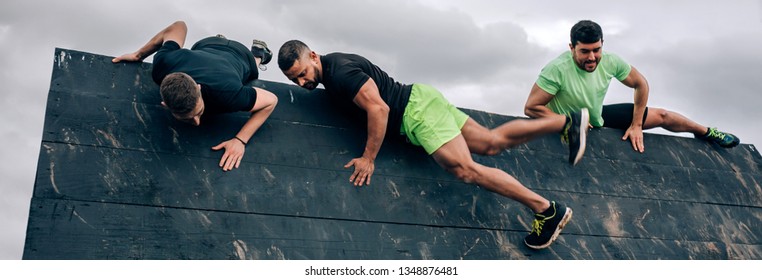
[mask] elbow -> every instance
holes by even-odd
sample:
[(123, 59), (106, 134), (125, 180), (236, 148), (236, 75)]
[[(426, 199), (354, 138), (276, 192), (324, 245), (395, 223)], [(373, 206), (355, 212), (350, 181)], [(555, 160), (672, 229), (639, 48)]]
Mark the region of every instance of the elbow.
[(390, 110), (389, 106), (385, 103), (379, 103), (381, 104), (376, 104), (367, 110), (369, 114), (388, 116)]
[(539, 116), (535, 110), (531, 107), (529, 106), (525, 106), (524, 110), (524, 114), (529, 117), (532, 118), (538, 118)]
[(370, 121), (372, 119), (377, 120), (384, 120), (388, 119), (388, 117), (390, 110), (389, 106), (387, 104), (383, 103), (384, 104), (379, 104), (366, 108), (366, 110), (367, 116)]
[(272, 102), (269, 107), (270, 107), (271, 111), (272, 110), (277, 106), (279, 100), (277, 96), (273, 95), (273, 99)]
[(278, 100), (277, 96), (276, 96), (273, 94), (270, 99), (270, 103), (265, 106), (262, 110), (267, 112), (268, 114), (274, 111), (276, 106), (277, 106)]
[(377, 110), (378, 114), (384, 116), (385, 118), (389, 118), (388, 117), (390, 110), (389, 106), (387, 104), (383, 104), (380, 106), (378, 106)]
[(274, 94), (268, 91), (260, 89), (255, 89), (257, 96), (253, 106), (250, 111), (253, 114), (258, 114), (260, 111), (268, 115), (273, 112), (278, 102), (278, 97)]
[(379, 110), (383, 113), (383, 114), (388, 115), (390, 111), (390, 109), (388, 105), (387, 104), (383, 104), (382, 107), (381, 105)]
[(525, 106), (524, 109), (524, 114), (529, 117), (532, 117), (532, 112), (528, 106)]

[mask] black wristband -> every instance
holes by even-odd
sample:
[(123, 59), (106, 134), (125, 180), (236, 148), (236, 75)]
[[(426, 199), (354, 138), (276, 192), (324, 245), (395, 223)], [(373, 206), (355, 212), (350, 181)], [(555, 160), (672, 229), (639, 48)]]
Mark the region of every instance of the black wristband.
[(238, 140), (243, 144), (246, 146), (247, 144), (247, 142), (243, 141), (243, 140), (236, 136), (233, 137)]

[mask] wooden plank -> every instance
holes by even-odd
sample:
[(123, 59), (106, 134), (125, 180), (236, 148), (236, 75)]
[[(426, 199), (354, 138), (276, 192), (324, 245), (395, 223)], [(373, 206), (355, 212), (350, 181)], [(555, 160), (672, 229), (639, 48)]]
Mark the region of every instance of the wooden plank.
[[(93, 97), (66, 95), (51, 99), (48, 105), (48, 115), (43, 136), (44, 141), (91, 145), (110, 145), (117, 148), (179, 152), (180, 147), (192, 145), (210, 147), (235, 134), (247, 118), (247, 114), (229, 114), (206, 120), (203, 126), (198, 128), (174, 121), (168, 113), (159, 106), (129, 102), (122, 102)], [(590, 139), (590, 151), (579, 167), (588, 169), (590, 159), (598, 158), (701, 169), (731, 171), (737, 173), (762, 173), (757, 171), (760, 155), (749, 145), (731, 149), (707, 150), (707, 144), (695, 139), (682, 139), (659, 135), (653, 139), (668, 141), (654, 146), (661, 150), (640, 154), (629, 151), (628, 144), (617, 139), (612, 143), (604, 143), (614, 137), (614, 130), (593, 130)], [(279, 124), (279, 119), (270, 119), (253, 139), (256, 144), (286, 141), (286, 147), (320, 146), (329, 145), (340, 147), (343, 153), (362, 150), (365, 134), (361, 125), (349, 126), (328, 126), (306, 122), (284, 121), (280, 123), (301, 124), (303, 132), (287, 132), (275, 135), (268, 134), (266, 130)], [(521, 152), (528, 150), (556, 154), (561, 162), (566, 158), (567, 150), (553, 134), (510, 150)], [(409, 146), (389, 139), (382, 150), (391, 156), (398, 154), (397, 147)], [(595, 146), (614, 147), (619, 154), (615, 156), (603, 155), (609, 151), (595, 151)], [(330, 132), (319, 135), (312, 134), (322, 128), (331, 128)], [(414, 147), (408, 147), (404, 152), (419, 150)], [(685, 151), (699, 151), (692, 154)]]
[[(175, 121), (169, 112), (157, 104), (145, 104), (126, 101), (110, 100), (94, 96), (50, 93), (56, 98), (49, 98), (43, 137), (43, 141), (88, 145), (108, 146), (115, 148), (146, 150), (155, 150), (159, 152), (181, 152), (177, 146), (197, 146), (211, 147), (223, 140), (231, 139), (250, 116), (246, 112), (218, 115), (203, 119), (202, 125), (198, 127)], [(355, 127), (323, 125), (270, 118), (261, 129), (266, 131), (272, 122), (300, 125), (307, 133), (281, 138), (274, 141), (314, 143), (324, 145), (340, 140), (344, 143), (354, 143), (362, 141), (352, 141), (355, 137), (366, 134)], [(323, 128), (329, 128), (331, 133), (342, 137), (334, 137), (327, 139), (316, 137), (309, 137), (308, 133)], [(255, 143), (273, 143), (272, 136), (261, 136), (259, 132), (254, 139)], [(308, 136), (298, 139), (291, 139), (297, 136)]]
[(557, 155), (531, 151), (509, 151), (498, 157), (475, 157), (476, 161), (488, 166), (495, 167), (515, 176), (518, 180), (530, 188), (624, 197), (643, 198), (647, 199), (709, 203), (759, 207), (762, 206), (762, 177), (759, 173), (718, 170), (658, 165), (609, 159), (589, 158), (572, 168), (557, 159)]
[(641, 259), (759, 259), (762, 255), (762, 246), (732, 243), (632, 238), (614, 238), (592, 235), (563, 234), (549, 250), (534, 251), (522, 245), (523, 232), (422, 226), (277, 216), (133, 205), (36, 199), (32, 203), (29, 231), (39, 238), (27, 238), (23, 259)]
[[(520, 204), (481, 189), (453, 180), (415, 178), (378, 174), (372, 187), (356, 188), (348, 184), (349, 171), (295, 167), (272, 164), (246, 164), (234, 172), (225, 173), (216, 168), (217, 158), (197, 158), (174, 155), (82, 146), (76, 147), (50, 143), (41, 154), (39, 171), (34, 197), (57, 198), (70, 200), (147, 205), (253, 213), (441, 226), (473, 227), (493, 229), (528, 230), (531, 213)], [(556, 187), (555, 189), (535, 188), (538, 193), (567, 203), (575, 209), (577, 219), (568, 230), (573, 233), (603, 234), (616, 237), (660, 238), (711, 241), (725, 237), (736, 242), (753, 243), (762, 240), (752, 229), (762, 227), (762, 207), (754, 207), (673, 200), (667, 198), (639, 198), (612, 192), (592, 194)], [(618, 188), (604, 183), (601, 187)]]
[[(478, 162), (504, 170), (530, 187), (563, 190), (602, 192), (629, 196), (717, 203), (762, 206), (762, 189), (758, 173), (744, 169), (735, 170), (738, 166), (722, 159), (716, 161), (704, 160), (709, 165), (726, 167), (702, 169), (661, 164), (657, 166), (643, 162), (589, 156), (573, 169), (565, 163), (565, 147), (556, 141), (554, 147), (537, 151), (533, 149), (511, 149), (498, 156), (490, 157), (474, 156)], [(177, 154), (212, 158), (221, 156), (222, 152), (211, 151), (211, 147), (235, 134), (246, 119), (246, 114), (231, 114), (212, 119), (199, 128), (177, 123), (159, 106), (117, 101), (113, 107), (101, 98), (69, 96), (51, 102), (43, 140), (49, 142)], [(243, 163), (253, 162), (312, 168), (325, 168), (340, 171), (343, 165), (363, 150), (365, 132), (359, 129), (317, 125), (272, 119), (268, 121), (252, 139)], [(442, 170), (418, 147), (392, 140), (385, 143), (377, 159), (376, 174), (383, 175), (452, 180), (452, 176)], [(697, 185), (713, 186), (708, 188), (696, 188)]]
[[(248, 115), (244, 113), (230, 114), (211, 119), (204, 123), (206, 130), (199, 130), (171, 119), (168, 113), (155, 103), (151, 104), (113, 100), (51, 91), (51, 96), (58, 96), (49, 100), (48, 108), (50, 119), (46, 119), (44, 139), (52, 141), (63, 141), (55, 134), (64, 132), (66, 128), (76, 128), (81, 126), (83, 130), (104, 131), (119, 126), (128, 135), (139, 133), (143, 134), (141, 138), (174, 136), (179, 130), (202, 135), (227, 135), (236, 133)], [(589, 158), (601, 158), (671, 166), (680, 166), (693, 168), (762, 173), (762, 157), (753, 145), (742, 145), (733, 149), (726, 149), (711, 145), (699, 140), (652, 134), (647, 134), (648, 150), (644, 155), (630, 150), (629, 142), (619, 141), (620, 131), (604, 128), (591, 130), (589, 138), (588, 149), (584, 162)], [(318, 127), (327, 127), (350, 130), (359, 137), (348, 139), (351, 143), (363, 142), (355, 140), (364, 138), (363, 121), (349, 121), (341, 110), (305, 111), (304, 108), (325, 108), (327, 102), (317, 94), (304, 93), (297, 100), (309, 97), (305, 104), (279, 103), (278, 108), (268, 122), (278, 120)], [(512, 149), (517, 150), (547, 151), (565, 158), (568, 153), (566, 146), (560, 143), (557, 135), (548, 135)], [(516, 117), (493, 115), (471, 110), (464, 110), (478, 121), (482, 121), (486, 127), (494, 127)], [(93, 110), (94, 124), (83, 124), (76, 118), (79, 110)]]
[[(114, 65), (111, 61), (112, 57), (97, 55), (90, 53), (58, 48), (55, 49), (50, 92), (61, 92), (76, 93), (99, 97), (105, 99), (133, 101), (150, 104), (160, 104), (160, 99), (158, 92), (158, 87), (151, 78), (151, 63), (119, 63)], [(52, 94), (48, 98), (58, 98)]]

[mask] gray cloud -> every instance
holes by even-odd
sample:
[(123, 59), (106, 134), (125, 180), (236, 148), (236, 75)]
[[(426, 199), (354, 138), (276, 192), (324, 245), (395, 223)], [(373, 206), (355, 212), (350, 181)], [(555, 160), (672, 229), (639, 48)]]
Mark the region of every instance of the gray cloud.
[(476, 82), (495, 77), (507, 66), (511, 67), (525, 65), (540, 49), (527, 43), (527, 35), (521, 27), (508, 21), (479, 27), (472, 16), (456, 10), (437, 10), (411, 1), (333, 1), (331, 7), (322, 9), (318, 13), (313, 5), (292, 5), (278, 10), (288, 19), (281, 21), (285, 26), (295, 31), (292, 37), (303, 41), (322, 54), (336, 51), (360, 53), (383, 67), (399, 79), (410, 82), (423, 81), (440, 84), (452, 84), (464, 82)]

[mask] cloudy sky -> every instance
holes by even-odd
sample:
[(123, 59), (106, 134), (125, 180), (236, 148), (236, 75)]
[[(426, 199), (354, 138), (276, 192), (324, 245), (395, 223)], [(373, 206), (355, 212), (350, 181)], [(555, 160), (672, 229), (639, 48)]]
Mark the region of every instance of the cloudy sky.
[[(337, 51), (362, 54), (403, 83), (421, 82), (436, 86), (456, 106), (521, 116), (527, 95), (541, 68), (550, 60), (568, 49), (568, 29), (580, 19), (592, 19), (603, 26), (605, 41), (604, 50), (617, 53), (645, 75), (651, 87), (649, 106), (666, 108), (682, 113), (700, 123), (736, 133), (744, 143), (762, 145), (760, 126), (762, 98), (760, 72), (762, 63), (762, 6), (758, 0), (701, 1), (495, 1), (469, 0), (369, 1), (347, 0), (325, 1), (254, 1), (142, 1), (55, 1), (5, 0), (0, 3), (0, 104), (0, 118), (5, 124), (0, 127), (0, 200), (0, 259), (21, 259), (29, 208), (36, 170), (55, 46), (113, 56), (136, 50), (152, 36), (175, 20), (185, 20), (189, 28), (187, 43), (219, 33), (248, 44), (253, 37), (266, 40), (274, 51), (286, 40), (299, 39), (321, 54)], [(606, 102), (632, 102), (632, 91), (614, 81)], [(259, 77), (266, 80), (288, 82), (274, 65)]]

